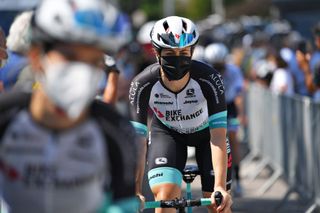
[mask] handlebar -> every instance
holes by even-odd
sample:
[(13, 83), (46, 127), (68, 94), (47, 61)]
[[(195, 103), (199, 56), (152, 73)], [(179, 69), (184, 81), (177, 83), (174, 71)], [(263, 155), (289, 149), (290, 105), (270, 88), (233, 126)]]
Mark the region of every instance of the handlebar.
[(157, 208), (175, 208), (177, 209), (186, 207), (199, 206), (211, 205), (211, 199), (209, 198), (204, 198), (192, 200), (183, 198), (181, 199), (168, 200), (164, 200), (147, 202), (146, 201), (144, 209)]
[(220, 206), (223, 200), (223, 197), (220, 191), (216, 191), (214, 195), (216, 205), (219, 206)]
[[(157, 208), (174, 208), (178, 209), (180, 208), (198, 206), (204, 206), (211, 205), (212, 203), (210, 198), (206, 198), (196, 199), (192, 200), (183, 198), (181, 199), (175, 198), (177, 199), (170, 200), (150, 201), (145, 203), (144, 209)], [(222, 202), (223, 198), (223, 197), (221, 193), (222, 192), (216, 191), (214, 197), (215, 195), (215, 201), (218, 207)]]

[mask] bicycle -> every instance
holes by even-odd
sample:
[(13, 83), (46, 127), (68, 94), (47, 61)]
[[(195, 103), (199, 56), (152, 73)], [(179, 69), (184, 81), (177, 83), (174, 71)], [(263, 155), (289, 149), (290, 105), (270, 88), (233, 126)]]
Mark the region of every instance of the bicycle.
[[(211, 199), (209, 198), (192, 199), (191, 184), (193, 182), (197, 175), (200, 175), (200, 171), (196, 165), (186, 165), (185, 169), (183, 171), (183, 179), (186, 184), (186, 197), (188, 198), (184, 198), (178, 199), (178, 198), (171, 200), (149, 201), (145, 203), (144, 209), (159, 208), (175, 208), (181, 213), (185, 213), (185, 208), (189, 209), (188, 210), (187, 213), (192, 213), (192, 207), (197, 206), (204, 206), (211, 205)], [(218, 191), (216, 191), (214, 197), (215, 197), (215, 201), (218, 207), (222, 202), (222, 198), (223, 200), (222, 194)]]

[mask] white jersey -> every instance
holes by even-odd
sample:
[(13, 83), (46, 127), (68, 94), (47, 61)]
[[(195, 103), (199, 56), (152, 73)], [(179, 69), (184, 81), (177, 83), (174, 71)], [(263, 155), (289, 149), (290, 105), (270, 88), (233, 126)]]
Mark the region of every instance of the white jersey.
[[(186, 87), (180, 92), (176, 94), (169, 91), (159, 82), (154, 85), (151, 90), (150, 97), (156, 97), (149, 99), (149, 106), (154, 110), (155, 114), (160, 121), (164, 124), (173, 129), (181, 133), (191, 133), (202, 129), (208, 127), (208, 115), (207, 102), (203, 94), (199, 84), (195, 80), (191, 79), (190, 80)], [(162, 93), (162, 98), (157, 96)]]
[(94, 120), (90, 120), (70, 130), (62, 132), (54, 132), (36, 124), (27, 111), (21, 111), (8, 127), (3, 137), (0, 151), (1, 161), (0, 185), (1, 192), (10, 206), (12, 212), (53, 213), (63, 212), (74, 213), (83, 213), (94, 212), (101, 206), (104, 196), (103, 187), (107, 180), (105, 176), (107, 167), (105, 159), (106, 149), (105, 144), (105, 140), (99, 127)]

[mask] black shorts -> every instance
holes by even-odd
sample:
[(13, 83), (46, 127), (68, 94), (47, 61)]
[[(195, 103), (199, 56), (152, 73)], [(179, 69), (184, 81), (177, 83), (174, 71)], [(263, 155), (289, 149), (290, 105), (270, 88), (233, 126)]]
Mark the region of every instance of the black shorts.
[[(211, 155), (210, 140), (210, 133), (209, 128), (190, 134), (181, 134), (168, 128), (157, 119), (153, 118), (151, 126), (151, 132), (149, 136), (147, 160), (148, 167), (149, 185), (152, 186), (150, 178), (161, 177), (165, 171), (159, 172), (161, 168), (174, 168), (182, 174), (184, 168), (187, 160), (187, 146), (193, 146), (196, 150), (196, 160), (200, 173), (201, 177), (202, 191), (210, 192), (214, 192), (214, 179)], [(230, 147), (227, 143), (228, 160), (227, 185), (227, 190), (231, 189), (231, 177), (232, 179), (231, 170), (231, 162), (232, 160)], [(152, 172), (158, 170), (156, 173)]]

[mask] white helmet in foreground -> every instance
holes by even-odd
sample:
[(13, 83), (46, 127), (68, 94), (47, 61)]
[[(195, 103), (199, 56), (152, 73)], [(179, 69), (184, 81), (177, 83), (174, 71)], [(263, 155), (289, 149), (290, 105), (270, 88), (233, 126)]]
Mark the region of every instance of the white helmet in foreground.
[(220, 43), (214, 43), (209, 45), (205, 48), (204, 57), (207, 62), (212, 64), (217, 63), (225, 63), (228, 55), (228, 50), (226, 46), (224, 44)]
[(199, 34), (194, 23), (190, 20), (186, 18), (175, 16), (171, 16), (160, 20), (156, 22), (152, 29), (150, 34), (152, 43), (157, 50), (161, 50), (163, 48), (182, 48), (190, 46), (194, 46), (197, 42), (199, 38)]
[(80, 43), (91, 45), (94, 45), (106, 51), (107, 51), (110, 45), (108, 38), (111, 30), (107, 23), (108, 17), (107, 8), (108, 6), (105, 1), (101, 0), (43, 0), (36, 10), (32, 24), (32, 40), (35, 42), (49, 42), (56, 41)]

